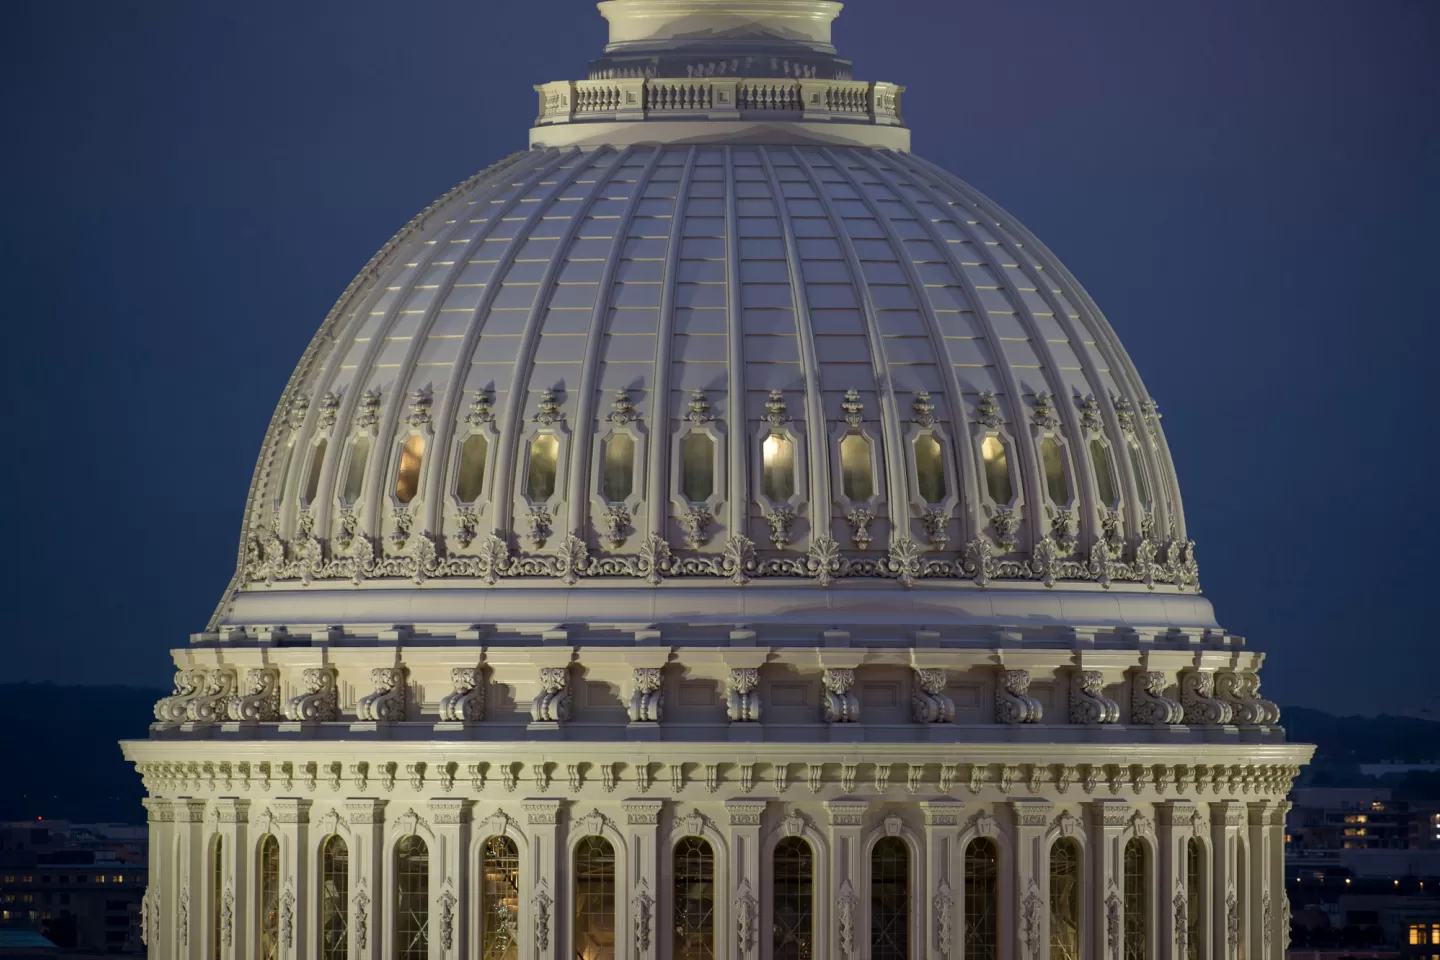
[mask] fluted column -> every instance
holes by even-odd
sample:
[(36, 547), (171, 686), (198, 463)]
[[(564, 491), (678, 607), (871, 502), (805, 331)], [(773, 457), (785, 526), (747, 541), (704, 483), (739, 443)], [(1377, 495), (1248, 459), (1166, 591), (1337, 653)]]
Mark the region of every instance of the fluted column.
[(662, 800), (628, 799), (622, 803), (626, 819), (625, 836), (631, 859), (630, 891), (621, 893), (629, 898), (629, 914), (632, 926), (633, 948), (631, 955), (636, 960), (651, 960), (662, 955), (660, 943), (664, 934), (658, 921), (660, 893), (658, 847), (658, 823)]
[(1211, 932), (1212, 956), (1217, 960), (1235, 960), (1238, 947), (1240, 904), (1238, 900), (1240, 885), (1238, 881), (1238, 846), (1246, 818), (1244, 804), (1236, 799), (1210, 803), (1211, 843), (1212, 848), (1211, 901)]
[(862, 832), (868, 801), (837, 799), (826, 802), (829, 822), (829, 841), (832, 852), (831, 878), (818, 878), (815, 896), (830, 898), (836, 904), (834, 933), (838, 957), (860, 957), (868, 932), (868, 884), (865, 879)]
[(377, 921), (383, 896), (384, 817), (385, 801), (377, 798), (350, 798), (345, 801), (347, 819), (351, 829), (349, 867), (349, 956), (358, 960), (380, 960), (385, 952), (381, 941), (382, 931)]
[(178, 881), (171, 872), (174, 864), (173, 858), (160, 855), (159, 851), (168, 851), (174, 848), (174, 810), (170, 800), (146, 797), (142, 801), (147, 811), (148, 837), (150, 854), (148, 861), (148, 882), (145, 901), (142, 905), (142, 929), (146, 932), (146, 960), (160, 960), (173, 954), (173, 914), (172, 910)]
[(961, 957), (963, 940), (959, 922), (962, 891), (960, 859), (963, 854), (959, 848), (960, 820), (963, 802), (948, 797), (922, 801), (920, 805), (924, 820), (925, 868), (925, 887), (915, 893), (914, 902), (922, 917), (923, 943), (918, 955), (943, 960), (957, 960)]
[(761, 868), (761, 824), (767, 801), (736, 798), (725, 801), (729, 824), (729, 842), (732, 860), (733, 889), (727, 892), (731, 899), (733, 921), (730, 930), (721, 932), (725, 940), (717, 955), (738, 960), (759, 957), (762, 951), (761, 906), (763, 891)]
[(470, 896), (465, 860), (469, 836), (469, 801), (456, 798), (437, 798), (429, 801), (429, 817), (434, 829), (436, 846), (430, 861), (431, 918), (430, 956), (435, 960), (468, 955), (469, 931), (467, 911), (462, 908)]
[[(1156, 892), (1159, 923), (1158, 954), (1161, 958), (1172, 957), (1176, 960), (1184, 960), (1185, 951), (1181, 948), (1188, 933), (1181, 933), (1177, 926), (1181, 911), (1176, 899), (1186, 899), (1186, 843), (1192, 835), (1193, 819), (1198, 813), (1194, 801), (1178, 799), (1155, 805), (1159, 826), (1158, 833), (1159, 861), (1157, 865), (1159, 880)], [(1188, 918), (1191, 907), (1186, 901), (1183, 915)]]
[(1044, 848), (1044, 839), (1053, 806), (1050, 801), (1034, 798), (1026, 798), (1010, 801), (1014, 819), (1014, 873), (1012, 887), (1016, 910), (1013, 935), (1017, 960), (1038, 960), (1046, 954), (1048, 945), (1048, 903), (1046, 899), (1048, 852)]
[(1131, 813), (1130, 803), (1124, 800), (1107, 798), (1092, 801), (1088, 805), (1089, 882), (1094, 890), (1090, 900), (1094, 914), (1085, 925), (1089, 934), (1091, 956), (1105, 960), (1119, 960), (1122, 953), (1124, 916), (1124, 867), (1123, 834)]
[(176, 896), (170, 911), (174, 917), (171, 955), (178, 960), (188, 960), (193, 956), (202, 956), (209, 941), (208, 898), (212, 883), (206, 876), (205, 801), (183, 798), (174, 805), (175, 832), (179, 845)]
[(314, 953), (309, 927), (310, 917), (300, 893), (313, 870), (312, 859), (309, 849), (309, 812), (313, 801), (297, 798), (279, 798), (270, 805), (274, 813), (275, 831), (281, 843), (281, 858), (279, 880), (279, 914), (280, 953), (282, 958), (308, 957)]
[(529, 863), (522, 866), (522, 875), (531, 877), (528, 898), (530, 923), (528, 930), (522, 931), (521, 946), (530, 945), (530, 952), (521, 956), (532, 956), (539, 960), (555, 960), (566, 955), (559, 943), (561, 928), (556, 922), (560, 889), (558, 818), (561, 802), (558, 798), (527, 798), (522, 803), (529, 833)]
[(223, 845), (226, 863), (224, 868), (226, 887), (221, 896), (228, 899), (230, 913), (231, 945), (222, 949), (222, 957), (248, 958), (251, 946), (254, 910), (255, 906), (247, 894), (251, 890), (252, 878), (250, 868), (253, 858), (248, 855), (248, 821), (250, 801), (233, 798), (220, 798), (213, 802), (217, 808), (218, 832)]

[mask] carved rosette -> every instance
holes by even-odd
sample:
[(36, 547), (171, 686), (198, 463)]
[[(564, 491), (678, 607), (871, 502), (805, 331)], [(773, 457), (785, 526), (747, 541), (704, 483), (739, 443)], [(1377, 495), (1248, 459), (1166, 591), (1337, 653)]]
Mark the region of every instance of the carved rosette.
[(732, 722), (754, 722), (760, 719), (761, 706), (758, 691), (759, 669), (753, 668), (731, 668), (727, 685), (727, 710), (729, 718)]
[(1030, 676), (1028, 670), (1002, 670), (997, 680), (995, 704), (995, 712), (996, 722), (1006, 724), (1037, 723), (1042, 719), (1043, 707), (1039, 701), (1028, 695)]
[(1120, 706), (1103, 695), (1104, 678), (1101, 671), (1079, 670), (1072, 677), (1070, 697), (1070, 723), (1075, 724), (1113, 724), (1119, 722)]
[(407, 671), (403, 666), (373, 669), (371, 675), (374, 691), (360, 699), (357, 705), (357, 716), (364, 721), (391, 722), (405, 720), (407, 701)]
[(304, 669), (302, 676), (305, 692), (293, 698), (286, 704), (285, 715), (288, 720), (300, 722), (330, 722), (339, 719), (336, 669), (328, 667)]
[(915, 669), (914, 674), (914, 685), (912, 691), (912, 716), (916, 723), (949, 723), (954, 721), (955, 707), (953, 700), (944, 695), (948, 683), (946, 671), (942, 669)]
[(439, 705), (439, 711), (442, 721), (451, 722), (477, 722), (483, 719), (485, 704), (485, 692), (482, 669), (476, 667), (452, 668), (451, 675), (453, 691), (442, 698)]
[(859, 700), (852, 691), (855, 679), (855, 673), (853, 669), (826, 668), (823, 674), (823, 682), (826, 692), (824, 696), (824, 719), (829, 723), (857, 722), (859, 718)]

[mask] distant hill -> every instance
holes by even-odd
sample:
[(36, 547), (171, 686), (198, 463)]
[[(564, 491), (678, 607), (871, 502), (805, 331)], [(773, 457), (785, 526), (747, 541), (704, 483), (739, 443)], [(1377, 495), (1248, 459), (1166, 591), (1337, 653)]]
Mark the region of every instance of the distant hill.
[(1440, 763), (1440, 723), (1414, 717), (1382, 714), (1375, 717), (1350, 716), (1338, 717), (1310, 708), (1282, 707), (1282, 723), (1290, 740), (1317, 744), (1316, 762), (1339, 766), (1379, 763)]
[(0, 820), (62, 819), (80, 822), (145, 822), (140, 777), (122, 756), (118, 740), (146, 736), (155, 701), (170, 691), (118, 686), (67, 686), (25, 683), (0, 685), (0, 753), (7, 776), (0, 778)]

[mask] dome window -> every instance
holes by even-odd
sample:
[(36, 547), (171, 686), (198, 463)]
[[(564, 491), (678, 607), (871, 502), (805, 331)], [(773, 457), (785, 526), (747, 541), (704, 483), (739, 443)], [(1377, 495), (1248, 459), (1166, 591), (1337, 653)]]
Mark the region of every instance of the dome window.
[(842, 493), (848, 500), (858, 503), (864, 503), (870, 500), (874, 494), (874, 479), (872, 471), (871, 451), (870, 444), (864, 436), (858, 433), (848, 433), (840, 442), (841, 481)]
[(307, 505), (313, 503), (318, 491), (323, 464), (328, 445), (328, 441), (322, 438), (314, 444), (311, 455), (304, 488), (303, 501)]
[(1142, 506), (1148, 512), (1153, 508), (1153, 499), (1146, 470), (1138, 443), (1132, 439), (1127, 444), (1131, 464), (1136, 480), (1137, 487)]
[(617, 432), (608, 438), (604, 445), (601, 491), (602, 497), (609, 503), (620, 503), (629, 499), (634, 489), (635, 457), (635, 441), (629, 434)]
[(778, 503), (787, 503), (796, 493), (794, 442), (786, 436), (771, 433), (762, 441), (762, 491), (767, 498)]
[(705, 432), (693, 431), (684, 436), (680, 444), (682, 466), (681, 473), (681, 493), (686, 500), (692, 503), (703, 503), (709, 500), (714, 493), (715, 479), (715, 444), (713, 438)]
[(358, 501), (363, 491), (364, 481), (372, 441), (370, 437), (361, 435), (352, 442), (341, 493), (341, 500), (344, 505), (351, 505)]
[(482, 495), (489, 443), (488, 437), (480, 433), (473, 433), (462, 442), (460, 461), (456, 483), (456, 497), (463, 504), (472, 504)]
[(559, 440), (554, 434), (539, 434), (531, 441), (526, 486), (526, 495), (533, 503), (545, 503), (555, 494), (559, 452)]
[(419, 490), (420, 472), (425, 451), (425, 436), (413, 433), (405, 442), (401, 450), (400, 463), (395, 482), (395, 499), (402, 504), (408, 504), (414, 499)]
[(992, 501), (998, 505), (1007, 505), (1013, 500), (1013, 491), (1009, 469), (1007, 444), (999, 437), (993, 435), (985, 437), (981, 444), (981, 451), (986, 489)]
[(948, 494), (941, 443), (933, 434), (925, 433), (916, 437), (913, 443), (917, 488), (921, 500), (928, 504), (936, 504), (944, 501)]
[(1055, 506), (1062, 506), (1070, 501), (1070, 493), (1065, 470), (1064, 456), (1059, 440), (1052, 436), (1047, 436), (1040, 442), (1040, 451), (1048, 495)]
[(1097, 437), (1090, 440), (1090, 452), (1096, 476), (1098, 496), (1102, 506), (1112, 508), (1118, 505), (1113, 467), (1111, 462), (1107, 445)]

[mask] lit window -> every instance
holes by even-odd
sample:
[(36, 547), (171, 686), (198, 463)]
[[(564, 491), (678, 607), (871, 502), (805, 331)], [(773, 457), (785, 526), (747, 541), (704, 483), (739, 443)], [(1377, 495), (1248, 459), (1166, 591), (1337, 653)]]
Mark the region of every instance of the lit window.
[(866, 502), (873, 496), (873, 480), (871, 470), (870, 445), (861, 434), (848, 434), (840, 440), (842, 494), (853, 502)]
[(1124, 851), (1124, 960), (1146, 960), (1148, 905), (1147, 901), (1148, 871), (1146, 851), (1143, 842), (1137, 838), (1133, 838), (1126, 843)]
[(532, 502), (541, 503), (548, 501), (555, 494), (558, 465), (559, 440), (553, 434), (542, 434), (533, 439), (530, 446), (526, 495)]
[(1063, 453), (1059, 441), (1053, 437), (1047, 437), (1040, 443), (1040, 448), (1048, 494), (1055, 505), (1063, 505), (1069, 501), (1070, 496), (1063, 458)]
[(773, 908), (773, 960), (810, 960), (813, 956), (813, 853), (808, 843), (800, 837), (786, 837), (776, 845), (772, 858)]
[(1205, 946), (1205, 926), (1202, 921), (1206, 910), (1205, 891), (1206, 877), (1204, 844), (1201, 840), (1191, 837), (1186, 844), (1186, 877), (1188, 912), (1187, 916), (1188, 930), (1186, 950), (1187, 960), (1199, 960), (1206, 955)]
[(1056, 841), (1050, 851), (1050, 960), (1080, 960), (1080, 912), (1081, 854), (1078, 842), (1072, 838), (1063, 838)]
[(429, 884), (429, 859), (428, 848), (422, 837), (408, 835), (401, 838), (396, 846), (396, 892), (395, 951), (393, 955), (398, 960), (428, 960)]
[(1005, 444), (999, 437), (989, 436), (982, 442), (981, 449), (986, 485), (992, 501), (998, 505), (1009, 504), (1012, 498), (1012, 490), (1008, 464), (1008, 452)]
[(905, 960), (909, 957), (908, 944), (909, 922), (909, 851), (904, 841), (898, 837), (886, 837), (879, 840), (871, 851), (871, 960)]
[(457, 499), (463, 504), (471, 504), (481, 497), (488, 450), (488, 438), (481, 434), (472, 434), (462, 443), (456, 490)]
[(305, 485), (303, 500), (306, 504), (313, 503), (315, 499), (320, 481), (323, 463), (328, 443), (325, 439), (321, 439), (313, 447)]
[(222, 892), (224, 883), (223, 838), (216, 836), (211, 848), (211, 881), (210, 898), (211, 954), (212, 960), (220, 960), (223, 954), (220, 932), (222, 908)]
[(573, 944), (573, 956), (587, 960), (614, 960), (616, 948), (615, 909), (615, 853), (611, 843), (600, 835), (581, 838), (575, 849), (575, 890)]
[(402, 448), (399, 469), (397, 473), (395, 489), (395, 497), (402, 504), (409, 504), (417, 494), (421, 467), (425, 450), (425, 439), (423, 435), (416, 434), (409, 437)]
[(916, 437), (913, 444), (914, 450), (917, 486), (920, 499), (927, 504), (937, 504), (946, 500), (947, 490), (941, 445), (935, 437), (929, 434), (923, 434)]
[(715, 889), (714, 884), (714, 854), (710, 843), (703, 838), (690, 836), (682, 839), (674, 849), (674, 960), (715, 960), (714, 932)]
[(1138, 444), (1132, 439), (1127, 445), (1142, 505), (1148, 511), (1152, 508), (1153, 501), (1148, 478)]
[(481, 886), (482, 933), (481, 960), (518, 960), (519, 857), (515, 842), (506, 836), (492, 836), (486, 840), (484, 847)]
[(363, 489), (365, 474), (372, 441), (369, 436), (359, 436), (352, 443), (341, 495), (341, 502), (348, 506), (358, 501)]
[(321, 859), (321, 894), (319, 931), (321, 960), (348, 960), (348, 846), (340, 835), (331, 835), (323, 844)]
[(795, 495), (795, 483), (794, 444), (789, 438), (772, 434), (765, 438), (762, 445), (762, 490), (766, 497), (775, 502), (787, 502)]
[(963, 940), (964, 960), (994, 960), (998, 955), (998, 931), (997, 914), (998, 892), (998, 853), (995, 843), (991, 839), (982, 837), (970, 841), (965, 852), (964, 883), (964, 925)]
[(618, 433), (613, 435), (605, 441), (601, 488), (602, 497), (608, 502), (617, 503), (627, 500), (633, 491), (635, 448), (634, 440), (627, 434)]
[(1096, 475), (1098, 496), (1102, 506), (1113, 507), (1118, 503), (1113, 469), (1108, 448), (1099, 438), (1093, 438), (1090, 442), (1090, 451)]
[(692, 431), (681, 440), (681, 492), (687, 501), (698, 504), (707, 501), (714, 493), (714, 442), (708, 434)]
[(257, 917), (259, 954), (260, 960), (279, 960), (280, 954), (279, 929), (279, 890), (280, 850), (277, 838), (270, 833), (261, 840), (258, 858), (259, 889), (260, 897)]

